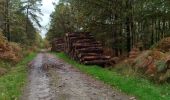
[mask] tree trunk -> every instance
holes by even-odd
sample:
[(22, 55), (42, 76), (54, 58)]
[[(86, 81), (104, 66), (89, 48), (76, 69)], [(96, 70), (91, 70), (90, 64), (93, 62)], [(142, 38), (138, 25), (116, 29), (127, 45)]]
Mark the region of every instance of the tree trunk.
[(127, 32), (126, 30), (127, 34), (127, 51), (130, 52), (131, 50), (131, 38), (130, 25), (129, 17), (127, 17), (126, 22), (127, 20), (126, 24), (126, 28)]
[(5, 21), (6, 19), (5, 26), (5, 33), (8, 40), (9, 42), (11, 39), (11, 38), (10, 34), (11, 36), (10, 31), (10, 25), (9, 12), (9, 4), (10, 0), (6, 0), (6, 2), (5, 6), (6, 4), (5, 9)]
[(27, 13), (26, 18), (26, 29), (25, 29), (27, 36), (28, 34), (28, 26), (29, 14), (28, 15), (29, 11), (29, 7), (28, 9), (29, 6), (27, 6), (27, 8), (26, 15)]
[(154, 43), (154, 24), (152, 19), (151, 24), (152, 22), (152, 27), (151, 31), (152, 29), (151, 41), (151, 45), (155, 44)]

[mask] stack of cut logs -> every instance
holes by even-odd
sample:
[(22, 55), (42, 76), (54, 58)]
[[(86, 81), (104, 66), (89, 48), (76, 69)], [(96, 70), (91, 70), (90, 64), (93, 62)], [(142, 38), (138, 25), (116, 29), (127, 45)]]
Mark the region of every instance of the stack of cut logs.
[(110, 56), (105, 56), (103, 53), (103, 51), (102, 44), (94, 39), (93, 35), (87, 32), (75, 32), (73, 33), (66, 33), (65, 40), (65, 51), (71, 58), (79, 61), (84, 64), (89, 65), (100, 65), (104, 66), (108, 64), (109, 64), (109, 62)]
[(60, 38), (56, 38), (51, 42), (52, 46), (51, 51), (59, 52), (63, 52), (64, 50), (64, 39)]

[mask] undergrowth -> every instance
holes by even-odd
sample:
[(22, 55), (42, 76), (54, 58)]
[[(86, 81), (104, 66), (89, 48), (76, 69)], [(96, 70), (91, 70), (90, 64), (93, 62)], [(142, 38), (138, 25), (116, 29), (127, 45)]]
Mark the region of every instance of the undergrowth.
[(10, 63), (6, 61), (0, 60), (0, 68), (4, 68), (8, 70), (9, 70), (12, 64), (13, 63)]
[(22, 87), (23, 87), (26, 81), (27, 75), (27, 69), (26, 67), (28, 62), (32, 60), (35, 56), (36, 55), (35, 53), (31, 53), (15, 66), (10, 65), (10, 68), (12, 69), (7, 68), (11, 71), (8, 71), (8, 73), (0, 77), (0, 100), (18, 100), (18, 99), (21, 94)]
[[(100, 80), (110, 85), (114, 88), (116, 88), (121, 91), (127, 93), (128, 95), (132, 95), (137, 97), (137, 99), (142, 100), (170, 100), (170, 84), (163, 84), (161, 85), (155, 84), (151, 82), (144, 78), (138, 77), (138, 75), (135, 75), (135, 74), (131, 76), (118, 73), (118, 71), (114, 70), (110, 70), (102, 68), (99, 66), (90, 66), (79, 64), (79, 63), (75, 61), (70, 59), (66, 54), (62, 53), (58, 53), (55, 55), (60, 58), (72, 65), (74, 66), (83, 72), (88, 74), (99, 80)], [(126, 74), (127, 73), (132, 73), (127, 71), (131, 71), (132, 70), (127, 70)]]

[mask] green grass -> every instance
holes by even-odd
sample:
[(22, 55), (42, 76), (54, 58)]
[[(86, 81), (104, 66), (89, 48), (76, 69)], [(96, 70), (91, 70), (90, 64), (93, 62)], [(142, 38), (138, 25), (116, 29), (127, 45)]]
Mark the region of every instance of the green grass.
[(6, 74), (5, 75), (0, 77), (0, 100), (18, 100), (18, 98), (21, 94), (22, 87), (23, 87), (26, 81), (27, 75), (27, 63), (33, 59), (36, 55), (35, 53), (32, 53), (30, 54), (26, 57), (19, 63), (14, 67), (15, 66), (10, 66), (13, 67), (10, 71)]
[(6, 61), (1, 61), (0, 59), (0, 67), (3, 68), (7, 69), (8, 71), (10, 68), (12, 63), (10, 63)]
[(99, 67), (100, 66), (90, 66), (79, 64), (79, 63), (75, 61), (70, 59), (66, 54), (62, 53), (59, 53), (55, 55), (57, 56), (70, 64), (74, 66), (83, 72), (84, 72), (92, 76), (97, 79), (102, 81), (123, 92), (124, 92), (129, 95), (133, 95), (134, 96), (138, 98), (136, 99), (143, 100), (170, 100), (170, 84), (163, 84), (161, 85), (155, 84), (151, 82), (146, 79), (135, 76), (125, 76), (121, 74), (120, 74), (113, 70), (113, 71)]

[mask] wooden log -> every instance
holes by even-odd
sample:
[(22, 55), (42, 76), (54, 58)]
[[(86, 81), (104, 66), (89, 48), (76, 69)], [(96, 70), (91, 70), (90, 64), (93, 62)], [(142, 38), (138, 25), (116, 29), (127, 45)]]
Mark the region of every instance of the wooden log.
[(102, 48), (102, 46), (98, 44), (94, 44), (92, 45), (80, 45), (74, 46), (75, 49), (79, 49), (88, 48), (94, 48), (92, 47)]
[(94, 46), (96, 45), (99, 46), (97, 45), (102, 46), (102, 44), (94, 42), (84, 43), (79, 43), (75, 42), (77, 43), (73, 43), (73, 46), (85, 46), (87, 45)]
[(80, 52), (85, 52), (83, 53), (88, 52), (90, 53), (90, 51), (93, 52), (97, 51), (101, 52), (99, 51), (103, 52), (103, 48), (101, 47), (87, 47), (89, 48), (76, 49), (76, 50)]
[(88, 32), (75, 32), (73, 33), (66, 33), (66, 37), (67, 37), (78, 36), (76, 37), (81, 36), (91, 36), (93, 35)]
[(82, 53), (78, 54), (78, 57), (81, 58), (85, 56), (101, 56), (103, 54), (93, 53)]
[(77, 40), (76, 44), (77, 43), (90, 43), (95, 41), (97, 43), (95, 40), (96, 39), (80, 39), (82, 40)]
[(54, 51), (59, 52), (64, 51), (64, 39), (60, 38), (56, 38), (51, 42), (52, 46), (51, 50)]
[(81, 58), (80, 61), (86, 61), (99, 60), (109, 60), (110, 58), (110, 56), (85, 56)]
[(75, 43), (77, 41), (85, 39), (94, 39), (91, 37), (73, 37), (69, 38), (70, 43)]
[(79, 55), (80, 51), (82, 53), (103, 53), (103, 50), (97, 49), (93, 49), (87, 50), (81, 49), (83, 50), (79, 50), (78, 53)]

